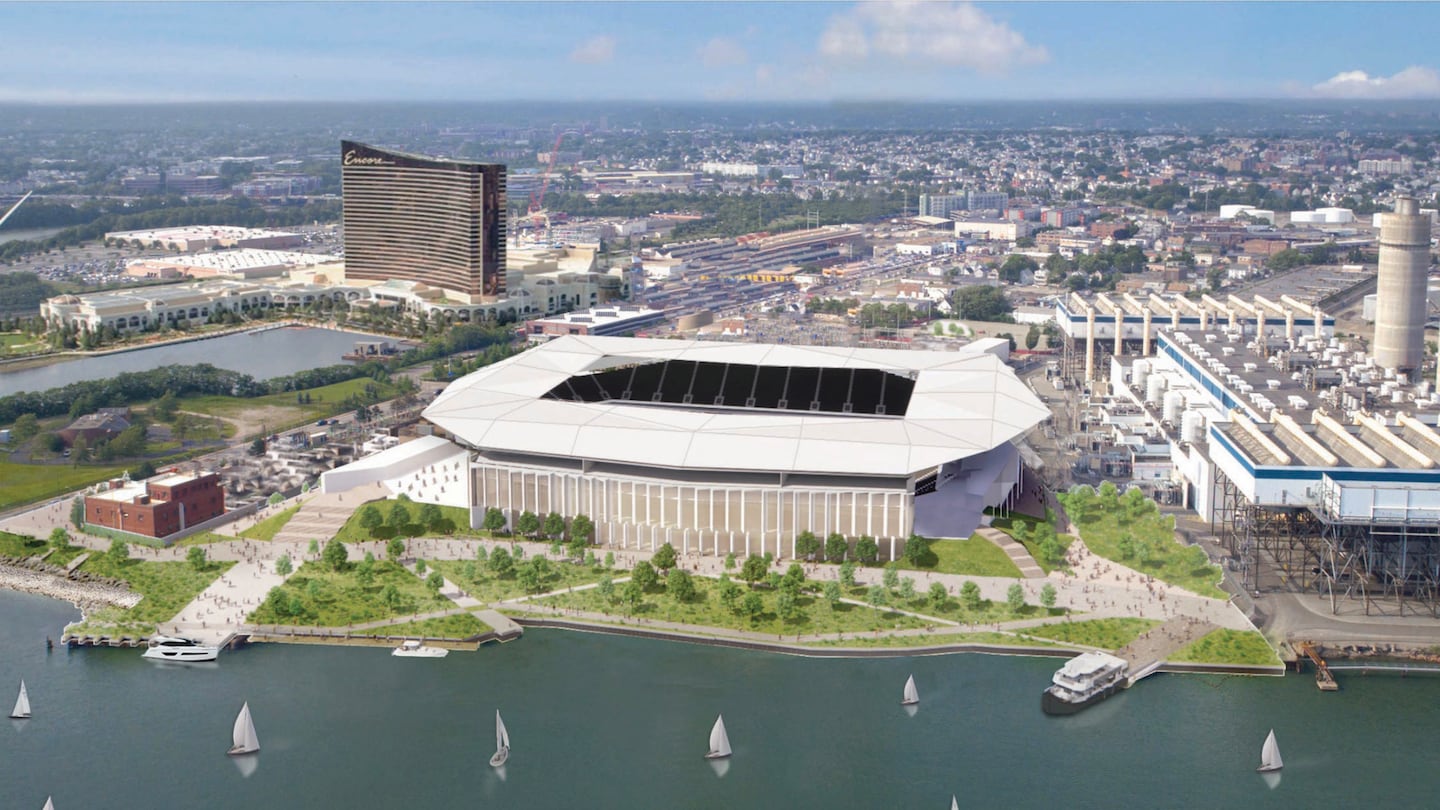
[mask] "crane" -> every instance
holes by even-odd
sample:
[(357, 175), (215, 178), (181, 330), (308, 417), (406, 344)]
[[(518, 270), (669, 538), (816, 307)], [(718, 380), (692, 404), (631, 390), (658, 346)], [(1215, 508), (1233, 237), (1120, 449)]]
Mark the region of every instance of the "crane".
[(544, 219), (548, 231), (549, 219), (544, 207), (544, 199), (547, 192), (562, 141), (569, 135), (573, 135), (579, 138), (584, 136), (578, 130), (564, 130), (558, 134), (550, 151), (540, 186), (531, 195), (529, 202), (527, 214), (533, 229), (541, 219)]

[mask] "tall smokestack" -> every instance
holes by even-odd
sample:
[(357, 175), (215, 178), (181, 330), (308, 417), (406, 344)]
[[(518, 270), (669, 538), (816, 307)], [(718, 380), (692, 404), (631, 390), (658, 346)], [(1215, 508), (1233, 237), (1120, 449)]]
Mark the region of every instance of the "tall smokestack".
[(1383, 368), (1410, 371), (1421, 367), (1424, 357), (1424, 336), (1431, 223), (1429, 214), (1420, 214), (1415, 198), (1401, 197), (1395, 202), (1394, 213), (1381, 215), (1377, 307), (1373, 356), (1377, 364)]

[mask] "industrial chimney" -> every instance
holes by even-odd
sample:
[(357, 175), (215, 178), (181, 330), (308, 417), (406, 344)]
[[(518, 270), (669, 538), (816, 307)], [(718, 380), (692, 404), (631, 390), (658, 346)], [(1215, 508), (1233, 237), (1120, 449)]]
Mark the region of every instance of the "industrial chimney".
[(1403, 197), (1397, 199), (1393, 213), (1381, 215), (1377, 306), (1373, 355), (1377, 365), (1389, 369), (1412, 371), (1421, 367), (1424, 357), (1424, 329), (1426, 312), (1431, 220), (1429, 214), (1420, 214), (1415, 198)]

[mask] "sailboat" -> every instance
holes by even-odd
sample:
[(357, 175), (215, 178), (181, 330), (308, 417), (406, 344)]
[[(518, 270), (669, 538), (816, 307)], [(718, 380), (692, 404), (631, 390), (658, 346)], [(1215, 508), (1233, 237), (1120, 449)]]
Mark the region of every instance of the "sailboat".
[(242, 705), (234, 725), (232, 733), (233, 746), (226, 752), (232, 756), (248, 754), (258, 752), (259, 748), (258, 739), (248, 706), (248, 701)]
[(54, 810), (52, 798), (47, 796), (47, 800), (41, 810)]
[(25, 684), (22, 679), (20, 686), (17, 700), (12, 711), (9, 716), (12, 719), (27, 719), (31, 717), (31, 709)]
[(952, 801), (951, 810), (959, 810), (958, 803), (956, 796), (952, 793)]
[(905, 684), (901, 704), (907, 706), (915, 705), (919, 703), (919, 698), (913, 675), (911, 675)]
[(496, 740), (497, 750), (490, 760), (490, 766), (499, 767), (506, 763), (510, 750), (510, 740), (505, 726), (497, 709), (496, 716)]
[(709, 750), (705, 756), (709, 759), (720, 759), (730, 757), (732, 752), (723, 720), (723, 716), (717, 716), (717, 720), (712, 729), (709, 740)]
[(1283, 767), (1283, 763), (1274, 734), (1273, 728), (1267, 737), (1263, 746), (1261, 755), (1262, 761), (1257, 771), (1264, 773), (1278, 771)]

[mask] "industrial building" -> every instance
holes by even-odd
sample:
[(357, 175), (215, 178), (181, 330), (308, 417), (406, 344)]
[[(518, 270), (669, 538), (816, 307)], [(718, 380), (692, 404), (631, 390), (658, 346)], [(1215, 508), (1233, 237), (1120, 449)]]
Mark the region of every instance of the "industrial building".
[(234, 226), (199, 225), (140, 230), (107, 232), (104, 237), (106, 241), (143, 247), (159, 247), (185, 252), (191, 252), (230, 248), (248, 248), (270, 250), (283, 250), (304, 245), (304, 236), (298, 233)]
[[(668, 541), (681, 550), (715, 554), (772, 553), (793, 559), (795, 537), (802, 532), (876, 537), (892, 559), (912, 532), (933, 536), (970, 536), (987, 509), (1012, 499), (1023, 475), (1015, 440), (1049, 416), (1046, 408), (999, 357), (976, 345), (952, 353), (566, 336), (452, 382), (423, 415), (469, 453), (470, 506), (476, 526), (487, 508), (500, 508), (512, 522), (523, 512), (588, 515), (596, 524), (596, 542), (626, 548), (653, 548)], [(387, 468), (375, 475), (398, 479), (404, 472)]]
[(439, 288), (468, 304), (504, 297), (506, 290), (506, 168), (502, 165), (437, 159), (386, 150), (351, 141), (342, 141), (341, 151), (346, 273), (350, 279), (407, 280)]
[(171, 471), (143, 481), (132, 481), (127, 476), (94, 486), (84, 496), (85, 523), (151, 538), (165, 539), (224, 514), (224, 493), (218, 474), (213, 472), (185, 473)]

